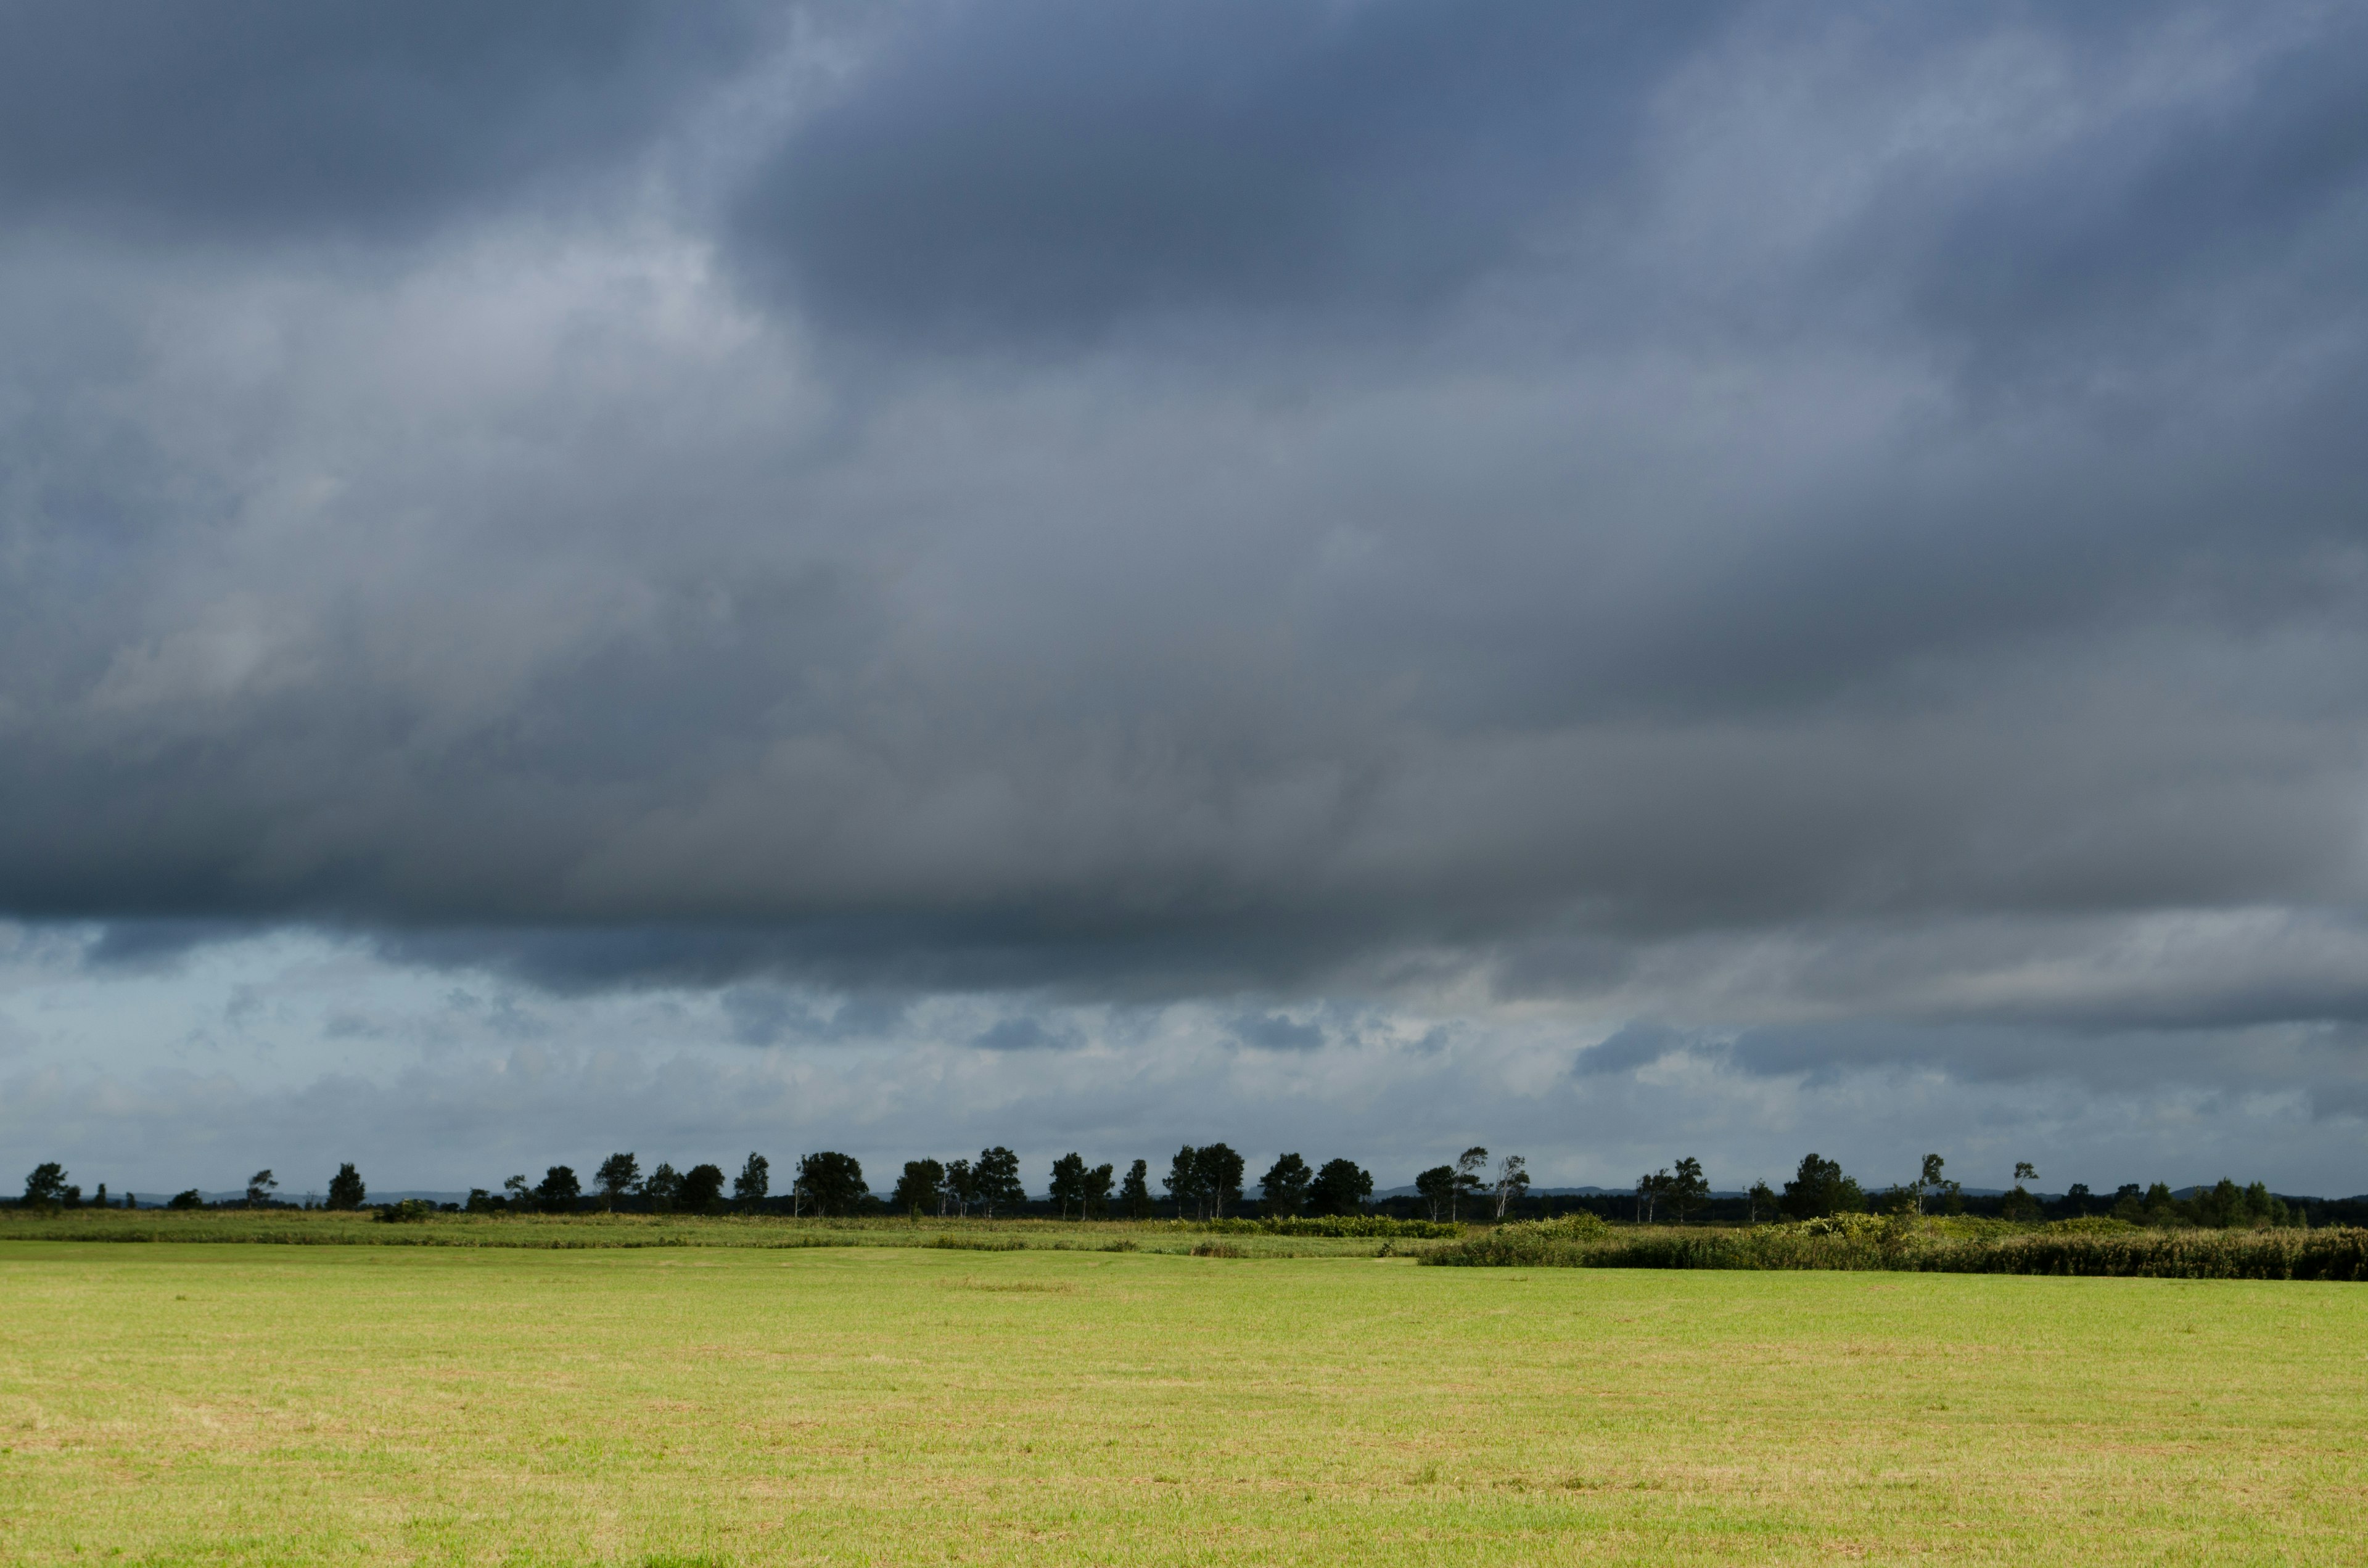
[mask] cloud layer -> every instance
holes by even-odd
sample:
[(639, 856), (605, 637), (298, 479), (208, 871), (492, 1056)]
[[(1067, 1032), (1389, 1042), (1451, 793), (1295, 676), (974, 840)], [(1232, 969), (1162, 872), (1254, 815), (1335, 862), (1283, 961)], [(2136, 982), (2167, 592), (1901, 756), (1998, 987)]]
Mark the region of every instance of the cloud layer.
[[(38, 927), (98, 923), (97, 976), (227, 935), (315, 926), (363, 943), (384, 963), (509, 975), (555, 994), (651, 987), (741, 1000), (728, 1016), (751, 1050), (858, 1001), (780, 1016), (746, 986), (868, 999), (889, 1013), (951, 996), (1007, 998), (981, 1026), (997, 1062), (1079, 1037), (1067, 1007), (1188, 1007), (1216, 1049), (1286, 1054), (1324, 1006), (1496, 1028), (1522, 1008), (1581, 1045), (1634, 1023), (1674, 1033), (1703, 1068), (1762, 1085), (1874, 1063), (1972, 1080), (2157, 1072), (2230, 1093), (2266, 1072), (2328, 1114), (2357, 1110), (2345, 1054), (2362, 1014), (2363, 718), (2368, 718), (2368, 23), (2320, 6), (2007, 8), (1018, 4), (780, 7), (31, 7), (0, 68), (0, 909)], [(1623, 1033), (1591, 1075), (1650, 1068)]]

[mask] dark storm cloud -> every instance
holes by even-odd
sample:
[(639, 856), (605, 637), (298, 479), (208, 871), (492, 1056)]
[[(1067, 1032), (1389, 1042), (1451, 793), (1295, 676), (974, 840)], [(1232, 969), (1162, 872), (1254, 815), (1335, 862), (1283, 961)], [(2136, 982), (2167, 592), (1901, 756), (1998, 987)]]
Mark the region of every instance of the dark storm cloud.
[[(858, 1040), (892, 1024), (774, 986), (1221, 998), (1235, 1040), (1278, 1060), (1325, 1042), (1272, 994), (1419, 990), (1485, 973), (1497, 996), (1586, 1004), (1699, 1040), (1840, 1017), (1882, 1020), (1851, 1036), (1745, 1034), (1724, 1061), (1925, 1059), (1914, 1028), (2207, 1031), (2356, 1017), (2368, 676), (2368, 23), (2318, 9), (1421, 6), (951, 5), (883, 12), (807, 61), (780, 18), (671, 8), (512, 10), (463, 40), (446, 11), (305, 11), (285, 26), (30, 9), (60, 39), (0, 101), (0, 189), (43, 231), (0, 258), (0, 903), (38, 918), (114, 921), (93, 960), (149, 960), (230, 922), (321, 921), (406, 961), (503, 967), (556, 989), (721, 987), (743, 1041)], [(546, 176), (622, 176), (663, 142), (651, 193), (555, 220), (534, 197)], [(324, 275), (292, 239), (404, 233), (412, 248), (380, 275)], [(261, 243), (162, 263), (117, 244), (124, 218)], [(1631, 1029), (1578, 1062), (1600, 1084), (1677, 1048)]]
[(92, 6), (62, 0), (18, 0), (8, 7), (0, 64), (0, 200), (16, 222), (120, 225), (133, 233), (249, 238), (337, 233), (389, 237), (452, 210), (501, 199), (539, 177), (608, 165), (635, 151), (746, 54), (759, 36), (749, 9), (736, 5), (667, 5), (641, 0), (528, 0), (491, 6), (450, 0), (389, 5), (347, 0), (290, 5), (245, 0), (198, 6), (143, 0)]

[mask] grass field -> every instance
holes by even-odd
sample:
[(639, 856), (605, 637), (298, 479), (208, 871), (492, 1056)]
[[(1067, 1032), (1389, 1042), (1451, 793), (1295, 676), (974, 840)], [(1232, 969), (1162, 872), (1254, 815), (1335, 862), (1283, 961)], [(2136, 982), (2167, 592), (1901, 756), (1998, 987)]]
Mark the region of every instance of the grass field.
[(22, 1562), (2360, 1562), (2368, 1507), (2368, 1290), (2347, 1285), (1963, 1276), (1418, 1268), (1395, 1258), (1224, 1259), (1169, 1255), (860, 1248), (569, 1250), (0, 1244), (0, 1553)]

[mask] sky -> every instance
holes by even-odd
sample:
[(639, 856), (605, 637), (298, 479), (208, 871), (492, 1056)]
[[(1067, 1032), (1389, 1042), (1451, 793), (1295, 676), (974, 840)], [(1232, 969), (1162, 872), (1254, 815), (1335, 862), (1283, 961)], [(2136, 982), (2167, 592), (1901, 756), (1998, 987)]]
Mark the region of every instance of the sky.
[(2315, 4), (1459, 6), (1386, 0), (1051, 0), (839, 5), (8, 0), (0, 64), (0, 1157), (142, 1191), (234, 1187), (262, 1165), (300, 1194), (350, 1159), (378, 1188), (459, 1188), (632, 1149), (646, 1165), (847, 1150), (883, 1188), (904, 1159), (1013, 1146), (1035, 1187), (1058, 1153), (1163, 1165), (1181, 1142), (1356, 1159), (1389, 1187), (1474, 1144), (1524, 1155), (1543, 1183), (1620, 1185), (1691, 1153), (1721, 1188), (1783, 1176), (1811, 1149), (1880, 1186), (1937, 1150), (1966, 1184), (2245, 1180), (2333, 1197), (2368, 1182), (2368, 11)]

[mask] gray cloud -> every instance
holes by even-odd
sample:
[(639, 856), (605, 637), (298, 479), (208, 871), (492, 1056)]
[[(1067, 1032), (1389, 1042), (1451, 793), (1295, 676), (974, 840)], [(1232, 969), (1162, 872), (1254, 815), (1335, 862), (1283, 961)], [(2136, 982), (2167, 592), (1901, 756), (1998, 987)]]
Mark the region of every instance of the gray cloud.
[[(1038, 1008), (948, 1032), (1009, 1062), (1095, 1042), (1045, 1008), (1205, 1002), (1208, 1028), (1279, 1064), (1321, 1058), (1372, 998), (1444, 1015), (1510, 1004), (1567, 1010), (1588, 1091), (1697, 1068), (1750, 1082), (1900, 1070), (2032, 1083), (2068, 1055), (2229, 1092), (2263, 1059), (2340, 1105), (2358, 1018), (2368, 616), (2368, 294), (2356, 264), (2368, 200), (2368, 27), (2307, 6), (1941, 13), (1772, 5), (1613, 13), (1520, 4), (1477, 12), (1378, 3), (1328, 6), (924, 6), (829, 23), (726, 9), (524, 8), (465, 30), (444, 10), (127, 14), (29, 7), (44, 45), (0, 67), (0, 198), (26, 215), (0, 254), (0, 908), (40, 923), (98, 921), (91, 971), (142, 984), (245, 932), (294, 923), (354, 934), (381, 962), (502, 972), (576, 1001), (618, 990), (713, 992), (741, 1045), (878, 1044), (929, 996), (1007, 994)], [(2326, 1030), (2308, 1064), (2276, 1029)]]

